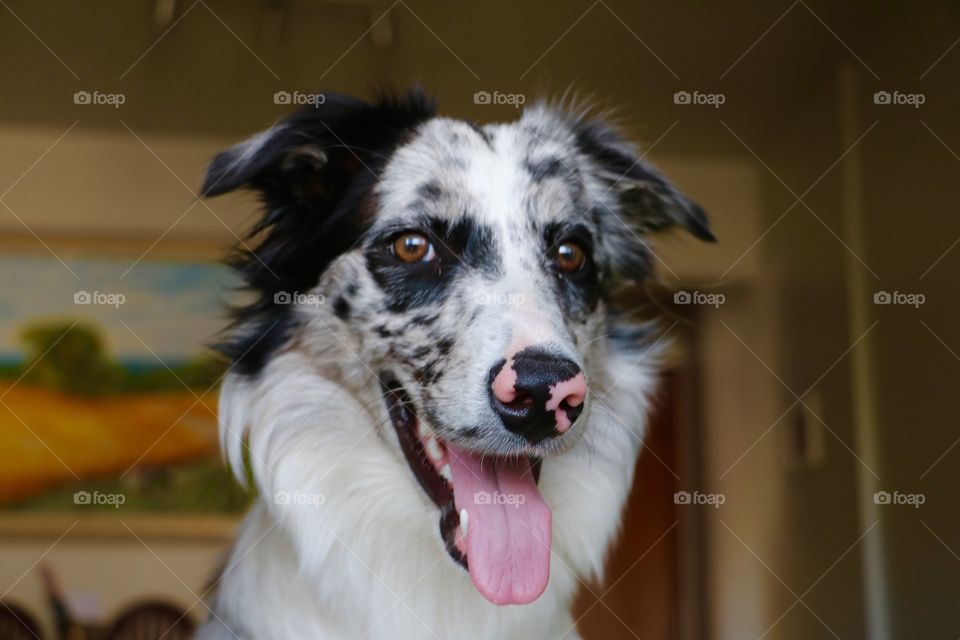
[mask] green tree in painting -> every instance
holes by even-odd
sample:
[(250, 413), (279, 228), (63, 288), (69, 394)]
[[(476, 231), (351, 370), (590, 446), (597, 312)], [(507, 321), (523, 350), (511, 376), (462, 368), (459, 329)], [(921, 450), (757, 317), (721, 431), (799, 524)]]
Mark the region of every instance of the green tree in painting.
[(106, 352), (101, 335), (95, 328), (80, 324), (74, 325), (63, 322), (32, 325), (23, 331), (22, 337), (27, 346), (28, 356), (24, 365), (28, 380), (36, 385), (67, 392), (86, 395), (99, 395), (118, 390), (123, 377), (121, 368), (110, 359)]
[(204, 353), (187, 362), (178, 368), (178, 374), (187, 386), (201, 389), (205, 391), (217, 384), (227, 371), (227, 364), (223, 358), (208, 353)]

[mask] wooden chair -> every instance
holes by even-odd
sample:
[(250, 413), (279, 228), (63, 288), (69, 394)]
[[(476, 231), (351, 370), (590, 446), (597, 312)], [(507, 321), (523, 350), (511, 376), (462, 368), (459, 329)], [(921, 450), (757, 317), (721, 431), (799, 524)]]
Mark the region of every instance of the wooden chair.
[(42, 640), (40, 628), (35, 619), (22, 608), (7, 602), (0, 602), (0, 637), (4, 640)]
[(184, 610), (163, 602), (149, 601), (130, 607), (116, 618), (106, 636), (106, 640), (162, 640), (189, 640), (193, 637), (195, 625)]

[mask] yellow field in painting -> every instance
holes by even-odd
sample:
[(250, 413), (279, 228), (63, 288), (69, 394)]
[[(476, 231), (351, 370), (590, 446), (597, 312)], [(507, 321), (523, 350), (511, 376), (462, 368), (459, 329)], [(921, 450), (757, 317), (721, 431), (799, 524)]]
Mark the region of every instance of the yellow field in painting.
[(135, 465), (164, 465), (214, 455), (217, 450), (216, 395), (211, 393), (200, 401), (189, 392), (128, 394), (99, 398), (85, 398), (19, 384), (11, 389), (9, 383), (0, 385), (0, 504), (31, 496), (47, 488), (87, 478), (117, 477)]

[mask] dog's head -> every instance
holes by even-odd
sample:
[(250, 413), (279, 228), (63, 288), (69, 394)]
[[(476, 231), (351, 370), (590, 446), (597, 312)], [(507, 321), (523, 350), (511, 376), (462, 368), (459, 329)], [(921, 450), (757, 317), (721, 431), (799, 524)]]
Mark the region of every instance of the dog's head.
[(267, 213), (255, 230), (256, 247), (242, 253), (236, 265), (259, 298), (238, 314), (238, 327), (227, 349), (240, 375), (256, 375), (277, 351), (294, 347), (319, 354), (337, 341), (357, 359), (338, 374), (347, 383), (376, 388), (396, 434), (385, 433), (385, 442), (403, 452), (419, 484), (440, 509), (441, 534), (452, 557), (469, 568), (475, 584), (489, 600), (500, 603), (530, 602), (544, 589), (549, 558), (550, 512), (535, 486), (541, 460), (573, 446), (589, 426), (592, 374), (607, 346), (613, 292), (621, 283), (645, 279), (653, 271), (646, 235), (677, 224), (704, 240), (713, 240), (703, 212), (655, 171), (614, 128), (599, 120), (543, 105), (529, 109), (516, 122), (483, 126), (435, 116), (432, 104), (418, 92), (368, 103), (330, 94), (257, 136), (216, 156), (202, 192), (212, 196), (245, 186), (261, 193)]

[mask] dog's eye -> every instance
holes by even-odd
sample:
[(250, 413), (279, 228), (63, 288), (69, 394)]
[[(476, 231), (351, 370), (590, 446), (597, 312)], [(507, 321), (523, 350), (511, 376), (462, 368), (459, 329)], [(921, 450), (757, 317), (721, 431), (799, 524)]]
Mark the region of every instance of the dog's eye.
[(395, 239), (392, 246), (392, 250), (394, 255), (401, 260), (408, 263), (421, 262), (427, 262), (435, 259), (435, 251), (432, 244), (427, 237), (422, 234), (414, 232), (409, 232), (402, 234)]
[(576, 272), (583, 268), (586, 262), (586, 253), (580, 245), (574, 242), (568, 241), (559, 245), (554, 255), (554, 262), (561, 271), (569, 273)]

